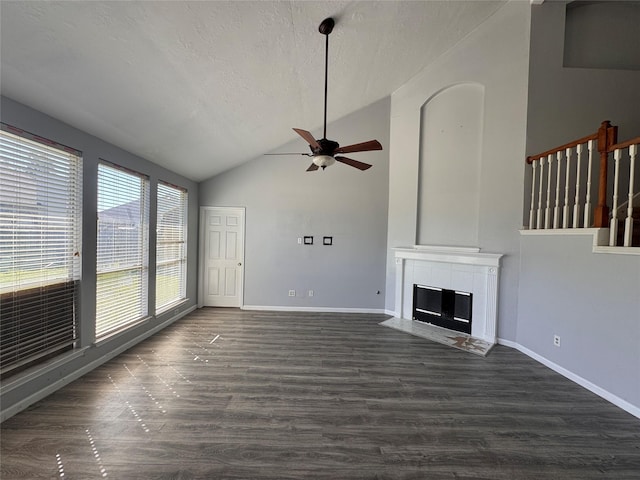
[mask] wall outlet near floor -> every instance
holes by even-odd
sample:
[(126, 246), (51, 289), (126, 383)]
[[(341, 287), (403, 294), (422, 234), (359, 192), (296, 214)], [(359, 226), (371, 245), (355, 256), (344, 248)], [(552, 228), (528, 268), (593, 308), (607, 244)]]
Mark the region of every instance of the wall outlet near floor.
[(315, 296), (314, 295), (314, 291), (313, 290), (309, 290), (308, 292), (308, 296), (311, 297)]
[(554, 335), (553, 340), (553, 342), (554, 346), (559, 347), (560, 347), (561, 343), (561, 339), (559, 335)]
[(288, 296), (293, 297), (297, 296), (296, 295), (296, 291), (294, 290), (289, 290)]

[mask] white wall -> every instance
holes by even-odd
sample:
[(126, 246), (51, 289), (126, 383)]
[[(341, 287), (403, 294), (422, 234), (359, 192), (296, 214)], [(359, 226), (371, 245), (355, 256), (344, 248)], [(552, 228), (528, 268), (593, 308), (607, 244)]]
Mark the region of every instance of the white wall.
[[(305, 172), (312, 160), (305, 156), (263, 156), (200, 184), (200, 206), (246, 206), (246, 232), (244, 305), (248, 307), (379, 310), (384, 310), (385, 264), (388, 195), (389, 97), (328, 125), (327, 136), (343, 145), (376, 139), (383, 145), (383, 151), (348, 154), (348, 157), (372, 164), (372, 168), (363, 172), (338, 162), (324, 171)], [(309, 152), (308, 145), (301, 139), (297, 138), (275, 151), (282, 152)], [(315, 238), (313, 246), (297, 245), (297, 238), (310, 235)], [(333, 246), (322, 246), (322, 236), (333, 236)], [(296, 290), (296, 297), (288, 297), (288, 290)], [(322, 131), (313, 131), (317, 139), (321, 137)], [(314, 290), (313, 298), (308, 296), (308, 290)]]
[[(388, 247), (414, 245), (417, 239), (416, 226), (424, 212), (419, 211), (418, 192), (421, 121), (421, 109), (426, 102), (444, 89), (462, 83), (476, 83), (484, 88), (484, 117), (482, 123), (481, 152), (478, 167), (478, 204), (468, 206), (478, 210), (477, 246), (484, 251), (504, 254), (499, 292), (499, 337), (514, 340), (516, 335), (519, 247), (518, 230), (521, 226), (522, 196), (522, 181), (524, 166), (530, 7), (528, 2), (509, 2), (461, 42), (393, 94), (391, 102), (391, 146), (390, 159)], [(390, 249), (387, 255), (386, 305), (388, 310), (394, 310), (395, 272), (393, 253)], [(450, 233), (448, 245), (459, 244), (466, 240), (456, 238), (456, 232), (444, 221), (430, 225)]]
[[(517, 343), (531, 352), (576, 375), (585, 381), (634, 406), (640, 411), (640, 256), (591, 254), (592, 237), (565, 237), (523, 236), (521, 243), (521, 266), (519, 295)], [(573, 68), (563, 68), (563, 47), (565, 16), (565, 4), (557, 2), (546, 2), (532, 7), (530, 88), (527, 130), (527, 153), (532, 154), (549, 149), (594, 132), (602, 121), (607, 119), (620, 126), (619, 141), (640, 135), (640, 71)], [(553, 334), (561, 335), (561, 348), (553, 347)], [(640, 43), (635, 42), (636, 54), (640, 59)], [(531, 179), (528, 174), (525, 180), (525, 192)]]

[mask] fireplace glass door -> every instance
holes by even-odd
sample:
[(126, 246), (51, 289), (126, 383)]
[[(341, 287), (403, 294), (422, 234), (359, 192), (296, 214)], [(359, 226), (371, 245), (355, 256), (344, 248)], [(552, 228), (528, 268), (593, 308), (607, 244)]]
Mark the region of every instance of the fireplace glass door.
[(471, 332), (472, 308), (472, 293), (445, 289), (434, 287), (414, 284), (413, 297), (413, 319), (445, 328), (470, 334)]

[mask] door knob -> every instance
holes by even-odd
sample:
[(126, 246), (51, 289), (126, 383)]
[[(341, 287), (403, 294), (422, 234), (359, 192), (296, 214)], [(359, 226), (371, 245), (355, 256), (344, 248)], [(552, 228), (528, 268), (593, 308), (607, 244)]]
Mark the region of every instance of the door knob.
[(236, 265), (240, 266), (243, 264), (240, 262)]

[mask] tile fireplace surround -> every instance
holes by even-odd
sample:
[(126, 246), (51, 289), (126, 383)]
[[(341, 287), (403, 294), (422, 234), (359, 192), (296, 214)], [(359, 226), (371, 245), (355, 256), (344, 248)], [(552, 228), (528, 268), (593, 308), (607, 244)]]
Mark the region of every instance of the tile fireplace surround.
[(497, 300), (500, 260), (503, 254), (481, 253), (479, 248), (418, 245), (411, 247), (394, 247), (396, 268), (395, 317), (412, 320), (413, 286), (415, 284), (473, 293), (471, 336), (482, 339), (495, 345), (497, 339), (496, 331), (497, 321)]

